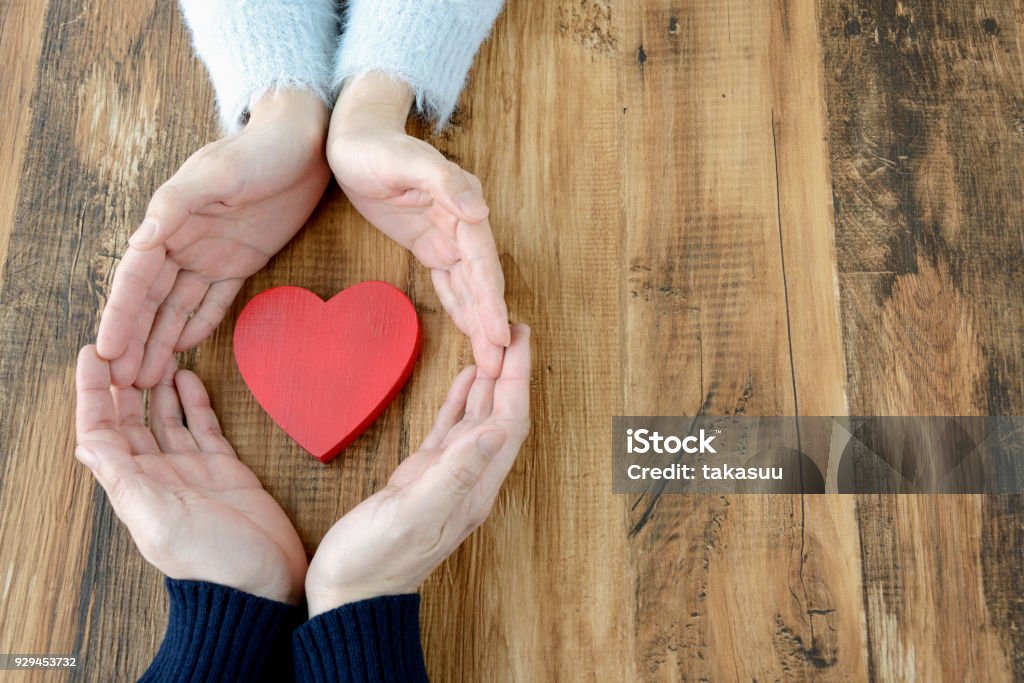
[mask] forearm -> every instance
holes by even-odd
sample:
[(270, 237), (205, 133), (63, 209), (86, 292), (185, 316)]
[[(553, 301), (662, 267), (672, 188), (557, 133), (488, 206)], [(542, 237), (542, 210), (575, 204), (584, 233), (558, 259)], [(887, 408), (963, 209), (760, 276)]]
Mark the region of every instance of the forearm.
[(422, 0), (418, 2), (407, 0), (350, 0), (335, 65), (334, 84), (338, 88), (349, 78), (374, 71), (386, 74), (409, 85), (417, 107), (429, 118), (442, 127), (451, 115), (474, 56), (503, 6), (503, 0)]
[(335, 0), (180, 0), (184, 18), (191, 31), (194, 48), (207, 68), (215, 90), (221, 124), (230, 133), (242, 125), (253, 103), (268, 91), (283, 88), (308, 89), (327, 105), (331, 103), (331, 59), (337, 36), (337, 13)]

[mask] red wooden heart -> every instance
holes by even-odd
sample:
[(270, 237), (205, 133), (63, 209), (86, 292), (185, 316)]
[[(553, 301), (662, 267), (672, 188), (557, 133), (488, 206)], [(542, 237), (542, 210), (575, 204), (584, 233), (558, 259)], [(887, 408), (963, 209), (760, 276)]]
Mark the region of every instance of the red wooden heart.
[(325, 302), (307, 289), (291, 286), (276, 287), (258, 294), (243, 308), (234, 330), (234, 350), (236, 362), (246, 384), (270, 417), (309, 453), (326, 464), (353, 441), (384, 411), (410, 376), (421, 346), (421, 329), (413, 305), (403, 293), (385, 282), (369, 281), (349, 287)]

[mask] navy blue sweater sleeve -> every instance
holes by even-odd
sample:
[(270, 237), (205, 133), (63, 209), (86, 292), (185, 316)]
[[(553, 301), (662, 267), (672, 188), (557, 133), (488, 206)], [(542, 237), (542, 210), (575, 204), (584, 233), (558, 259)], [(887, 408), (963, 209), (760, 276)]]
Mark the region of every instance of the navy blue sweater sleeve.
[(233, 681), (289, 681), (293, 676), (290, 654), (290, 636), (303, 617), (303, 611), (294, 606), (259, 597), (217, 584), (167, 578), (166, 585), (170, 598), (169, 622), (163, 642), (155, 658), (140, 680), (149, 683)]
[(296, 679), (302, 681), (353, 683), (372, 683), (387, 681), (415, 683), (427, 681), (419, 630), (419, 609), (420, 599), (418, 593), (394, 596), (385, 596), (348, 604), (314, 617), (295, 630), (293, 637), (293, 649)]

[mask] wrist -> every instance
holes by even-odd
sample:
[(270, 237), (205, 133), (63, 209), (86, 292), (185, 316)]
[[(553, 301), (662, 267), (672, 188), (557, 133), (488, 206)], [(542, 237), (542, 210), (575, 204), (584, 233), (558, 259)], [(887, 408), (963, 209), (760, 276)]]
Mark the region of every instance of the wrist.
[(257, 127), (269, 125), (284, 126), (292, 130), (295, 135), (309, 139), (318, 140), (322, 143), (326, 136), (329, 119), (329, 110), (320, 97), (310, 90), (295, 88), (269, 90), (251, 105), (249, 119), (246, 127)]
[(306, 600), (309, 619), (347, 604), (374, 597), (376, 597), (371, 595), (362, 595), (357, 593), (349, 595), (330, 595), (310, 594), (307, 590)]
[(370, 126), (377, 128), (385, 127), (403, 132), (413, 101), (413, 91), (407, 84), (380, 72), (371, 72), (350, 78), (344, 84), (334, 109), (331, 125), (343, 128)]
[(307, 585), (306, 594), (306, 601), (308, 612), (308, 617), (311, 619), (319, 615), (346, 605), (381, 597), (417, 593), (417, 587), (368, 587), (363, 588), (355, 587), (343, 590), (331, 591), (322, 591), (310, 590)]

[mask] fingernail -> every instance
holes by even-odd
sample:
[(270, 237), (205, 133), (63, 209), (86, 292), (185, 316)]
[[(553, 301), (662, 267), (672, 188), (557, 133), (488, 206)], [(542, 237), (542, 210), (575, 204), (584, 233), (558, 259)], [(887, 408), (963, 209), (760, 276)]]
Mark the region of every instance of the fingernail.
[(468, 215), (481, 218), (486, 217), (488, 213), (488, 208), (485, 202), (479, 197), (472, 192), (466, 191), (459, 195), (458, 202), (460, 209)]
[(128, 241), (129, 245), (133, 247), (138, 247), (143, 245), (153, 238), (156, 232), (157, 225), (155, 221), (151, 219), (146, 219), (140, 226), (131, 236)]
[(507, 438), (505, 433), (501, 431), (490, 431), (477, 438), (477, 447), (480, 451), (489, 456), (495, 456), (500, 450), (504, 444)]
[(95, 452), (88, 448), (80, 445), (75, 448), (75, 457), (83, 464), (92, 469), (94, 469), (98, 463), (98, 457)]

